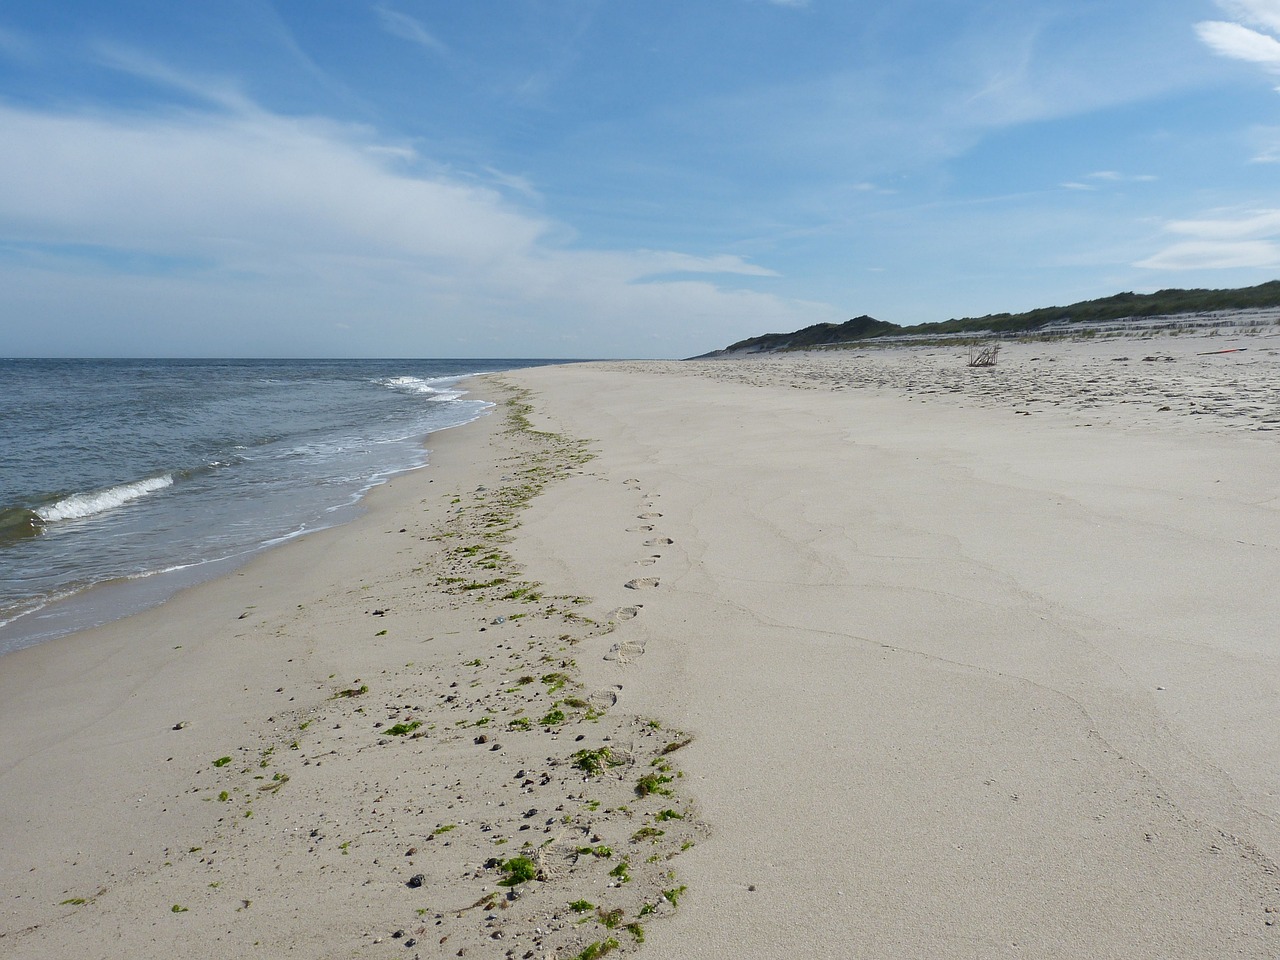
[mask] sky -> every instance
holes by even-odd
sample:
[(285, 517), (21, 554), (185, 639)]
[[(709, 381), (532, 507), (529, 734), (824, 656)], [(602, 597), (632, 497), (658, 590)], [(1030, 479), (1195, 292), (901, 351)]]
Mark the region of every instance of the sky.
[(1124, 291), (1248, 286), (1280, 276), (1280, 0), (337, 0), (60, 0), (0, 3), (0, 356), (387, 357), (685, 357), (747, 337), (867, 314), (903, 325), (1076, 302)]

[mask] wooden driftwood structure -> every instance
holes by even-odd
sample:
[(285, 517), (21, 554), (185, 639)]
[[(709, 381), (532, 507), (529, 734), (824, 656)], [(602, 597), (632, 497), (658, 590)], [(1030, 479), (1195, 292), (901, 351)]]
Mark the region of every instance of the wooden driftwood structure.
[(999, 342), (991, 345), (979, 348), (976, 344), (970, 344), (969, 350), (968, 367), (995, 367), (1000, 347)]

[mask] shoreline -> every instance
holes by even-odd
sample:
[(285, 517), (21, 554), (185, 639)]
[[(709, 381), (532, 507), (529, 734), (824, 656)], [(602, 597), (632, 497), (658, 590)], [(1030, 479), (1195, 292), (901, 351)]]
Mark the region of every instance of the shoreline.
[[(485, 381), (484, 396), (530, 391), (499, 412), (432, 438), (432, 464), (375, 490), (365, 517), (275, 549), (242, 569), (123, 622), (21, 651), (0, 678), (0, 808), (15, 842), (0, 862), (5, 899), (0, 957), (261, 955), (296, 950), (308, 956), (576, 956), (596, 943), (659, 957), (918, 956), (1206, 957), (1274, 955), (1280, 906), (1280, 820), (1270, 796), (1280, 765), (1273, 720), (1280, 665), (1268, 637), (1280, 605), (1265, 579), (1280, 541), (1273, 435), (1252, 428), (1270, 383), (1271, 353), (1211, 369), (1235, 391), (1220, 416), (1192, 415), (1207, 398), (1164, 412), (1129, 384), (1116, 396), (1082, 394), (1121, 362), (1066, 344), (1048, 378), (1014, 351), (994, 388), (949, 373), (951, 358), (903, 351), (870, 368), (865, 357), (590, 364), (507, 372)], [(1124, 368), (1175, 391), (1205, 383), (1201, 361), (1144, 362), (1129, 343)], [(521, 848), (544, 879), (498, 886)]]
[[(584, 686), (573, 657), (579, 648), (607, 654), (620, 620), (580, 597), (544, 595), (505, 556), (505, 543), (531, 495), (581, 467), (585, 454), (577, 441), (537, 434), (521, 423), (518, 402), (496, 377), (483, 392), (506, 400), (506, 411), (432, 437), (433, 464), (376, 490), (366, 517), (276, 548), (235, 572), (125, 620), (12, 653), (0, 678), (0, 714), (6, 734), (0, 756), (0, 800), (9, 836), (0, 884), (6, 891), (0, 957), (67, 956), (90, 949), (105, 956), (173, 956), (175, 939), (196, 944), (180, 955), (250, 955), (258, 948), (330, 956), (407, 947), (474, 951), (508, 940), (575, 952), (619, 938), (633, 944), (680, 899), (667, 862), (704, 830), (675, 787), (679, 733), (616, 708), (620, 684)], [(592, 902), (584, 917), (568, 905)]]
[(317, 505), (311, 515), (297, 515), (298, 528), (273, 534), (266, 539), (236, 544), (232, 553), (206, 558), (197, 556), (153, 557), (155, 569), (93, 582), (72, 582), (55, 595), (25, 598), (4, 613), (9, 619), (0, 621), (0, 658), (10, 652), (73, 633), (93, 629), (152, 608), (187, 589), (233, 574), (247, 563), (281, 545), (343, 525), (363, 515), (368, 495), (397, 477), (426, 467), (426, 445), (431, 436), (436, 436), (487, 414), (483, 407), (469, 419), (441, 428), (420, 437), (420, 464), (386, 468), (368, 476), (350, 500)]

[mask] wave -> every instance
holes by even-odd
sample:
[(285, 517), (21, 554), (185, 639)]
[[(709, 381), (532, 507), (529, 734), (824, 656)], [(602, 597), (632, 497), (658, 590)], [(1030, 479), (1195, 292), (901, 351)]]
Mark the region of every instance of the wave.
[(50, 523), (67, 520), (87, 518), (102, 513), (172, 486), (174, 478), (168, 474), (116, 486), (94, 492), (74, 494), (45, 507), (40, 507), (32, 512), (41, 523)]
[(478, 374), (470, 373), (446, 377), (424, 378), (409, 376), (404, 376), (385, 378), (375, 381), (380, 385), (405, 392), (424, 395), (429, 399), (444, 401), (456, 400), (465, 395), (466, 391), (455, 388), (456, 382)]
[(0, 508), (0, 542), (22, 539), (40, 534), (43, 522), (36, 512), (24, 507)]

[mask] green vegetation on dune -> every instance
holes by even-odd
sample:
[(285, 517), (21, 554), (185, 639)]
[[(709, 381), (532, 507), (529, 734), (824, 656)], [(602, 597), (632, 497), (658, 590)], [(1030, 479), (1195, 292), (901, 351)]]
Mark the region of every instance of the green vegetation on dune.
[(766, 334), (740, 341), (725, 348), (729, 352), (768, 352), (787, 349), (800, 349), (899, 333), (904, 328), (892, 323), (878, 320), (865, 315), (840, 324), (826, 323), (816, 324), (788, 334)]
[(940, 335), (974, 332), (1013, 333), (1036, 330), (1054, 323), (1093, 323), (1138, 318), (1265, 308), (1280, 306), (1280, 281), (1270, 281), (1253, 287), (1219, 290), (1197, 289), (1169, 289), (1150, 294), (1122, 293), (1063, 306), (1044, 307), (1021, 313), (1000, 313), (979, 317), (959, 318), (907, 327), (865, 315), (840, 324), (822, 323), (784, 334), (766, 334), (739, 341), (725, 348), (724, 353), (750, 353), (805, 349), (899, 335)]
[(1280, 281), (1271, 281), (1253, 287), (1221, 290), (1195, 289), (1169, 289), (1150, 294), (1120, 293), (1109, 297), (1077, 303), (1062, 307), (1047, 307), (1017, 314), (997, 314), (979, 318), (964, 318), (906, 328), (904, 332), (925, 334), (975, 331), (979, 330), (1006, 331), (1031, 330), (1056, 322), (1082, 323), (1219, 311), (1254, 309), (1280, 306)]

